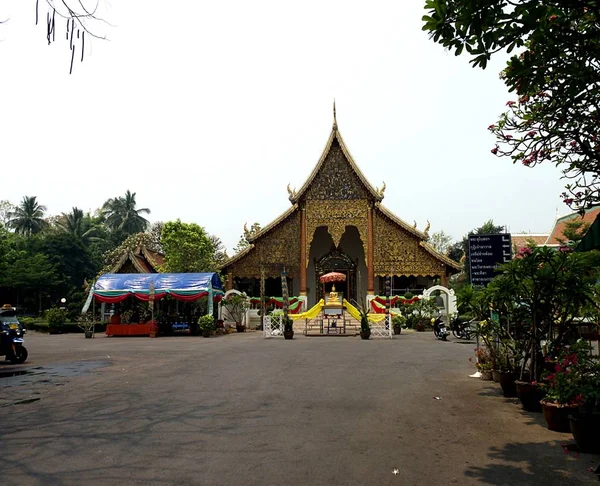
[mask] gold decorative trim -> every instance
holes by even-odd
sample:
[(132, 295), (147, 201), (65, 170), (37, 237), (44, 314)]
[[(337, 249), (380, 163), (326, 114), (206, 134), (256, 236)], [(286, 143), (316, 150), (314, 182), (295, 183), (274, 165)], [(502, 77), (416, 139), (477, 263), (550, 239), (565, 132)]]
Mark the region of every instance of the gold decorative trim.
[(335, 121), (324, 149), (318, 162), (305, 182), (300, 189), (290, 196), (290, 201), (294, 203), (298, 202), (308, 189), (312, 183), (328, 156), (334, 140), (337, 140), (348, 163), (352, 170), (358, 177), (373, 199), (380, 202), (383, 198), (383, 193), (375, 189), (369, 182), (361, 171), (351, 155), (337, 127)]

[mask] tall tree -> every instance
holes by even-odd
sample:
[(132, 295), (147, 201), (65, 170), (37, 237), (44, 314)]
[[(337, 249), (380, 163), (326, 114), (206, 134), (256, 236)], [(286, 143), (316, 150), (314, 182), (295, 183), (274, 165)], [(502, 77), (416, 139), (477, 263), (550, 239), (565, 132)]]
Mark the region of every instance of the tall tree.
[(164, 226), (164, 222), (158, 221), (153, 223), (147, 233), (149, 236), (147, 246), (150, 250), (158, 252), (163, 254), (163, 249), (161, 243), (161, 237)]
[(254, 222), (248, 230), (246, 223), (244, 226), (244, 231), (240, 238), (240, 239), (237, 245), (234, 249), (234, 253), (238, 253), (246, 249), (250, 244), (249, 239), (261, 230), (261, 226), (258, 222)]
[(228, 258), (225, 246), (221, 239), (215, 235), (209, 235), (210, 240), (213, 248), (213, 261), (216, 268), (220, 267)]
[(434, 233), (433, 233), (428, 241), (428, 243), (434, 247), (437, 251), (443, 254), (446, 254), (450, 246), (452, 241), (452, 237), (448, 235), (443, 231), (439, 231)]
[(142, 214), (150, 214), (150, 209), (146, 208), (137, 209), (136, 197), (136, 193), (131, 193), (128, 189), (123, 197), (111, 198), (104, 203), (102, 213), (105, 218), (105, 223), (112, 232), (118, 232), (122, 233), (126, 236), (136, 233), (145, 231), (149, 225), (149, 221), (142, 216)]
[(213, 259), (214, 251), (213, 245), (210, 238), (202, 227), (194, 223), (184, 223), (179, 220), (171, 221), (164, 224), (161, 241), (165, 254), (165, 271), (170, 272), (203, 272), (216, 270)]
[(10, 219), (10, 213), (14, 211), (15, 207), (10, 201), (6, 200), (0, 200), (0, 222), (3, 226), (7, 226)]
[(495, 53), (505, 50), (509, 53), (517, 47), (521, 52), (511, 57), (501, 75), (508, 89), (516, 93), (516, 99), (507, 102), (507, 111), (488, 129), (496, 136), (497, 144), (491, 152), (530, 167), (546, 162), (559, 166), (568, 182), (562, 195), (565, 203), (575, 209), (583, 209), (600, 201), (600, 140), (597, 127), (600, 122), (600, 9), (596, 0), (425, 0), (424, 30), (430, 32), (432, 39), (458, 55), (465, 51), (472, 56), (472, 65), (484, 68)]
[(24, 196), (21, 204), (14, 208), (14, 210), (8, 213), (9, 218), (8, 226), (13, 229), (18, 233), (28, 236), (41, 232), (47, 225), (44, 219), (44, 215), (46, 207), (38, 203), (36, 196), (31, 197)]
[(63, 213), (57, 220), (57, 226), (61, 231), (70, 235), (77, 240), (87, 244), (91, 241), (96, 241), (99, 237), (98, 235), (100, 231), (98, 227), (93, 223), (90, 215), (85, 215), (83, 211), (77, 207), (73, 207), (71, 213)]

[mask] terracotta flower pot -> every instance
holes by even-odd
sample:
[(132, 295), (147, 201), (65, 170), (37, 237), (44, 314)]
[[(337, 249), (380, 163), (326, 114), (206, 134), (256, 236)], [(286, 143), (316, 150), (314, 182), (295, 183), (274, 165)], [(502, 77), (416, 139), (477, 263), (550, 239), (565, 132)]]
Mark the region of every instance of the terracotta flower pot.
[(600, 452), (600, 414), (580, 414), (572, 412), (569, 416), (569, 422), (570, 428), (577, 446), (580, 452), (589, 453), (596, 453)]
[(284, 339), (289, 340), (293, 339), (294, 333), (294, 331), (292, 330), (290, 331), (284, 331), (283, 336), (284, 334)]
[(487, 381), (491, 381), (493, 379), (492, 372), (491, 370), (481, 370), (480, 373), (480, 379)]
[(493, 381), (498, 383), (500, 380), (499, 371), (497, 370), (492, 370), (492, 375)]
[(370, 330), (368, 331), (360, 331), (361, 340), (362, 339), (367, 340), (369, 339), (371, 334)]
[(503, 396), (509, 398), (513, 397), (517, 397), (517, 392), (515, 383), (516, 377), (516, 373), (502, 371), (498, 371), (499, 382), (501, 387), (503, 391)]
[(540, 402), (543, 409), (544, 417), (547, 423), (547, 429), (559, 432), (570, 432), (571, 430), (569, 420), (569, 415), (575, 412), (579, 405), (560, 404), (544, 400)]
[(542, 408), (540, 402), (544, 397), (544, 393), (537, 384), (533, 384), (528, 382), (519, 381), (515, 381), (517, 395), (521, 402), (523, 408), (528, 411), (533, 412), (541, 412)]

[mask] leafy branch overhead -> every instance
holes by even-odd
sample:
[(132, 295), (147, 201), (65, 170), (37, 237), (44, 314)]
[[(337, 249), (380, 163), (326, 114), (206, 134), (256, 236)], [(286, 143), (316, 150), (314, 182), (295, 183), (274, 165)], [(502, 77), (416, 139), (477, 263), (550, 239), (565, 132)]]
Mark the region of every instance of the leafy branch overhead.
[(429, 31), (431, 39), (458, 55), (465, 52), (470, 55), (473, 66), (484, 68), (493, 55), (504, 50), (510, 54), (515, 48), (520, 52), (511, 57), (501, 75), (509, 91), (516, 94), (515, 99), (508, 101), (506, 112), (488, 129), (496, 136), (497, 144), (492, 150), (492, 154), (508, 157), (530, 168), (545, 162), (560, 166), (564, 178), (568, 180), (563, 197), (565, 203), (572, 208), (581, 210), (600, 201), (600, 187), (598, 177), (600, 162), (600, 141), (597, 136), (600, 123), (600, 8), (596, 0), (426, 0), (427, 15), (423, 16), (423, 30)]

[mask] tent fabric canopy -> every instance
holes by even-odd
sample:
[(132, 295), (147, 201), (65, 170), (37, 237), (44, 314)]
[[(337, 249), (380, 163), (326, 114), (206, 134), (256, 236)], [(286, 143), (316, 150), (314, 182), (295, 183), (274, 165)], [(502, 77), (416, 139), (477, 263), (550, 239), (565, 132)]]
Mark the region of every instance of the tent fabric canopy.
[(211, 271), (211, 273), (173, 273), (151, 274), (104, 274), (94, 283), (93, 294), (98, 301), (108, 303), (116, 303), (124, 300), (131, 295), (141, 300), (150, 301), (152, 286), (155, 301), (169, 295), (178, 300), (187, 301), (196, 300), (211, 293), (215, 297), (220, 297), (223, 293), (222, 283), (218, 274)]

